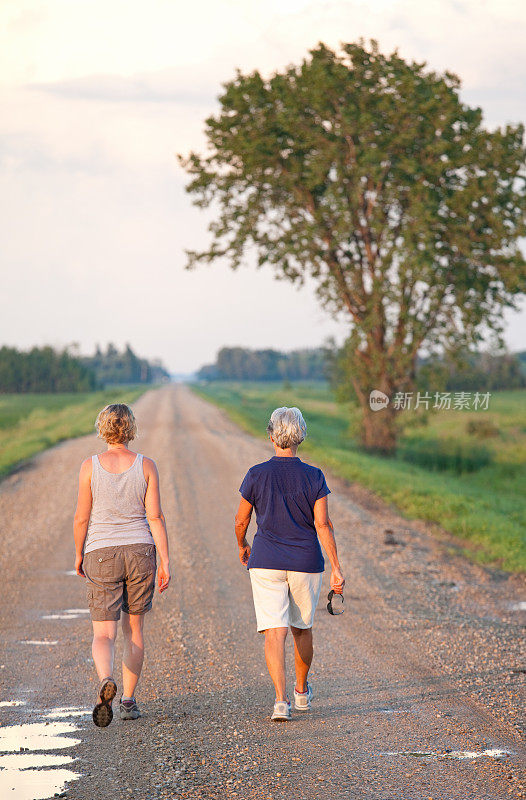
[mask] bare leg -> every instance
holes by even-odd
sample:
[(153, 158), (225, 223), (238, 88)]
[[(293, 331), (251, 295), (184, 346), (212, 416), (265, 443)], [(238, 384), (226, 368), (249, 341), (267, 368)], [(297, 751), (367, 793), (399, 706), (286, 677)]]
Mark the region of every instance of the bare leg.
[(143, 634), (144, 614), (129, 614), (123, 611), (122, 616), (122, 628), (124, 641), (122, 669), (123, 681), (123, 696), (132, 698), (140, 676), (143, 664), (144, 654), (144, 643)]
[(307, 692), (307, 678), (313, 657), (313, 643), (312, 628), (306, 629), (302, 629), (291, 627), (294, 640), (295, 655), (296, 689), (299, 692)]
[(93, 634), (92, 653), (96, 669), (100, 680), (113, 675), (114, 652), (114, 648), (117, 631), (117, 621), (93, 621)]
[(285, 642), (288, 630), (285, 626), (278, 628), (270, 628), (265, 631), (265, 654), (267, 666), (269, 673), (274, 685), (276, 694), (276, 700), (286, 700), (285, 656)]

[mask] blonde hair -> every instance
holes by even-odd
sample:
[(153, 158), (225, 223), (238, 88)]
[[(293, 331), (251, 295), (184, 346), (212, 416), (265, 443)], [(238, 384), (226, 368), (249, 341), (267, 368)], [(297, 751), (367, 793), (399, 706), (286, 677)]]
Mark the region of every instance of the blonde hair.
[(273, 411), (267, 427), (267, 431), (273, 438), (277, 446), (282, 449), (286, 449), (292, 446), (297, 446), (305, 439), (307, 428), (305, 421), (300, 410), (296, 407), (280, 407)]
[(95, 426), (97, 431), (98, 437), (104, 440), (109, 444), (126, 443), (134, 439), (137, 434), (137, 427), (134, 415), (130, 407), (125, 404), (109, 404), (99, 412), (96, 419)]

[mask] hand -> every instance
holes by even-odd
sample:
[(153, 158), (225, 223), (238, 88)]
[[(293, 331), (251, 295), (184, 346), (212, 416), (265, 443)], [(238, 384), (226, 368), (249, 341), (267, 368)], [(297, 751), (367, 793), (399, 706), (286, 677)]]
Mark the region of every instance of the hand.
[(345, 584), (345, 580), (340, 568), (333, 568), (331, 572), (330, 581), (330, 588), (337, 594), (342, 594)]
[(170, 582), (171, 578), (169, 567), (161, 562), (158, 569), (158, 583), (159, 593), (161, 593), (167, 589)]
[(249, 544), (245, 542), (245, 544), (239, 546), (239, 556), (241, 564), (245, 566), (247, 565), (251, 551), (251, 548)]
[(76, 555), (75, 562), (75, 568), (76, 574), (80, 576), (85, 577), (85, 574), (83, 568), (83, 556), (81, 553), (80, 555)]

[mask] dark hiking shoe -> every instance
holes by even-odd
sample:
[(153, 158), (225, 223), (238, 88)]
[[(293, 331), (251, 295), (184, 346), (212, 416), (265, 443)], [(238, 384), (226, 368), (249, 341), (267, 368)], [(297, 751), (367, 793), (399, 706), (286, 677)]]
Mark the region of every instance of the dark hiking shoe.
[(133, 720), (138, 719), (141, 715), (138, 707), (136, 702), (134, 698), (128, 700), (120, 700), (120, 716), (121, 720)]
[(107, 727), (111, 722), (113, 718), (113, 713), (111, 704), (116, 694), (117, 688), (115, 681), (110, 676), (101, 682), (99, 689), (99, 701), (95, 706), (92, 713), (94, 724), (99, 727)]

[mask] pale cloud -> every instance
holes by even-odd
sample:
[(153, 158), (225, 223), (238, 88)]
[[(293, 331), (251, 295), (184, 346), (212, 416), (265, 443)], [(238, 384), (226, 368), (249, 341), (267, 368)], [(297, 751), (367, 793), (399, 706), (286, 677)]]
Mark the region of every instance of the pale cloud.
[[(55, 85), (52, 92), (37, 87), (0, 90), (0, 102), (5, 115), (0, 125), (0, 134), (5, 150), (0, 149), (0, 162), (13, 156), (26, 163), (32, 160), (36, 151), (59, 164), (74, 160), (86, 162), (92, 161), (97, 170), (104, 169), (113, 172), (122, 168), (142, 172), (157, 166), (167, 169), (176, 168), (175, 152), (202, 145), (203, 120), (210, 112), (210, 102), (199, 101), (197, 97), (161, 102), (111, 97), (107, 85), (90, 81), (92, 94), (87, 96), (68, 87), (64, 93), (62, 83)], [(130, 87), (128, 96), (134, 91)]]
[(399, 47), (406, 55), (429, 60), (434, 65), (459, 71), (468, 85), (500, 81), (502, 67), (509, 66), (509, 77), (514, 79), (517, 68), (524, 67), (523, 42), (526, 19), (526, 5), (520, 0), (373, 0), (367, 3), (354, 0), (274, 0), (264, 3), (257, 0), (197, 0), (191, 3), (180, 0), (47, 0), (4, 0), (0, 12), (0, 74), (3, 83), (49, 82), (100, 74), (129, 76), (179, 66), (187, 70), (206, 61), (269, 70), (301, 57), (307, 48), (321, 39), (334, 46), (361, 36), (378, 38), (385, 49)]
[(84, 0), (48, 0), (45, 5), (46, 13), (38, 13), (39, 1), (4, 0), (1, 11), (4, 22), (0, 42), (0, 72), (5, 82), (50, 81), (83, 76), (95, 72), (129, 75), (148, 70), (158, 70), (167, 66), (196, 64), (213, 54), (259, 37), (258, 32), (244, 16), (241, 3), (200, 0), (190, 3), (179, 0)]
[(46, 92), (70, 99), (123, 103), (165, 103), (177, 105), (193, 105), (210, 106), (217, 93), (217, 83), (209, 78), (201, 85), (193, 78), (189, 80), (188, 71), (168, 69), (158, 73), (148, 73), (131, 77), (108, 75), (94, 75), (73, 79), (48, 83), (34, 83), (29, 85), (27, 89)]
[[(0, 307), (4, 341), (25, 346), (35, 343), (79, 341), (86, 348), (107, 340), (130, 341), (144, 354), (162, 356), (172, 369), (188, 370), (211, 358), (221, 344), (286, 345), (293, 347), (318, 344), (328, 335), (344, 336), (345, 323), (332, 320), (320, 310), (311, 285), (299, 291), (284, 283), (277, 285), (269, 271), (248, 267), (233, 275), (224, 264), (190, 273), (184, 271), (184, 248), (202, 247), (207, 240), (207, 214), (193, 208), (174, 154), (204, 147), (204, 119), (215, 110), (222, 83), (232, 77), (237, 66), (245, 72), (258, 68), (266, 75), (302, 58), (321, 39), (334, 48), (342, 41), (374, 37), (387, 52), (398, 47), (403, 57), (428, 61), (430, 68), (455, 71), (463, 80), (465, 101), (481, 106), (490, 126), (526, 118), (526, 59), (523, 46), (526, 6), (514, 0), (371, 0), (366, 4), (353, 0), (252, 0), (199, 0), (190, 4), (176, 0), (4, 0), (0, 8), (0, 162), (4, 276)], [(509, 315), (508, 339), (513, 348), (523, 346), (526, 314)], [(290, 311), (286, 319), (274, 313), (276, 295)], [(120, 287), (117, 303), (112, 281)]]

